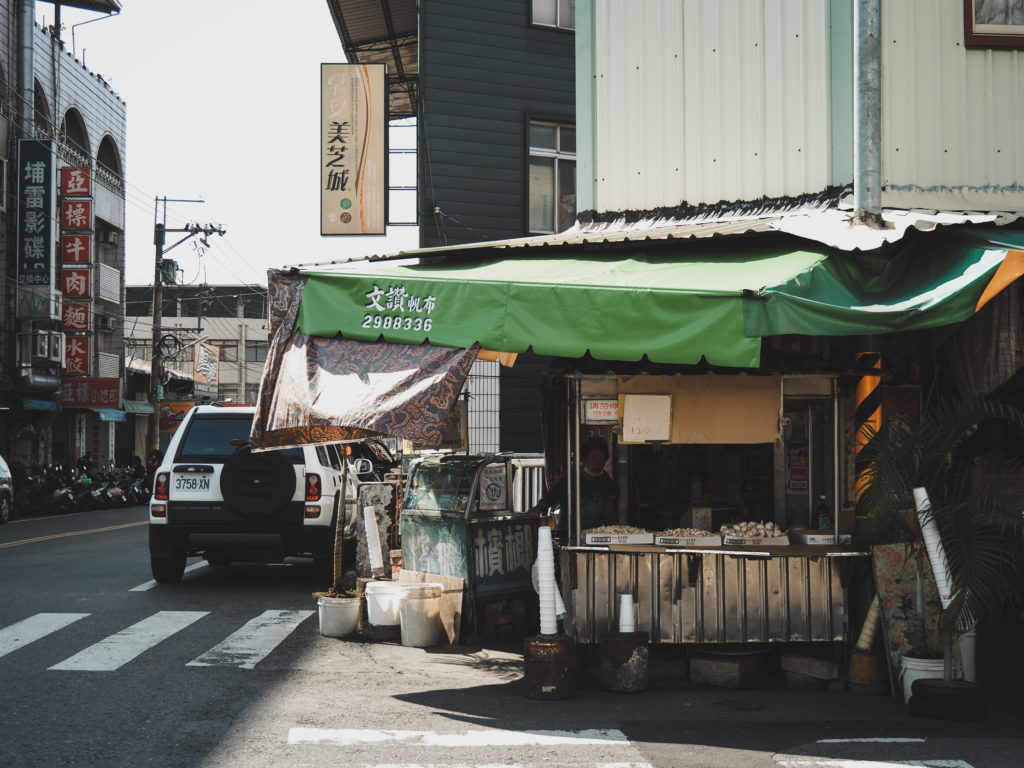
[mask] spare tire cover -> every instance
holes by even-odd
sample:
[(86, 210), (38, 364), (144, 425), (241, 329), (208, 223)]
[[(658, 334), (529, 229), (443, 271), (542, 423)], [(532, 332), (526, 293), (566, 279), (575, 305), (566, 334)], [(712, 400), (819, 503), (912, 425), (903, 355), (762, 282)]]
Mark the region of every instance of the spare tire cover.
[(276, 451), (253, 453), (249, 445), (240, 448), (225, 462), (220, 479), (221, 493), (225, 501), (241, 515), (248, 518), (262, 518), (270, 516), (286, 507), (295, 492), (296, 478), (292, 463), (287, 457)]

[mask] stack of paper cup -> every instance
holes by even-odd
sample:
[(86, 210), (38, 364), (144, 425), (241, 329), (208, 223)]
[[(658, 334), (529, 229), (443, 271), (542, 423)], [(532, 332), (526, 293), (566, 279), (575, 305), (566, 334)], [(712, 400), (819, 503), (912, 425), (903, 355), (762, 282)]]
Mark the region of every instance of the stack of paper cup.
[(926, 549), (935, 579), (938, 592), (943, 609), (949, 608), (952, 598), (953, 578), (948, 566), (945, 550), (941, 540), (937, 525), (929, 513), (931, 509), (931, 503), (925, 488), (914, 488), (913, 493), (919, 521)]
[(538, 585), (540, 616), (540, 635), (557, 635), (555, 570), (550, 528), (546, 526), (540, 526), (538, 530), (538, 554), (537, 558), (538, 572)]
[(620, 594), (619, 627), (619, 632), (630, 633), (636, 631), (636, 625), (634, 611), (634, 602), (631, 594)]

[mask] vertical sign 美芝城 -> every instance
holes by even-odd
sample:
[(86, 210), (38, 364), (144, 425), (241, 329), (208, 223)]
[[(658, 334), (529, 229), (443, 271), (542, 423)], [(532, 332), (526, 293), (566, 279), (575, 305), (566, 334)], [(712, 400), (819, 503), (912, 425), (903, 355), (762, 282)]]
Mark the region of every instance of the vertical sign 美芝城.
[(18, 200), (17, 247), (18, 317), (28, 319), (47, 318), (51, 317), (51, 304), (55, 303), (54, 252), (55, 248), (54, 225), (56, 217), (56, 167), (51, 140), (21, 139), (18, 144), (17, 187)]
[(385, 234), (387, 200), (386, 147), (387, 134), (385, 65), (345, 64), (321, 64), (321, 235), (338, 235)]

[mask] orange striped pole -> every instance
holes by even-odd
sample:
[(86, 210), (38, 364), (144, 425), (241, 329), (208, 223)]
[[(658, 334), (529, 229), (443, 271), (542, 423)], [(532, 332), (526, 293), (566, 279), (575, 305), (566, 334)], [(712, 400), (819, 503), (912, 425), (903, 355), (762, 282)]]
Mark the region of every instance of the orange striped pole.
[(867, 473), (871, 464), (861, 455), (863, 449), (874, 440), (881, 439), (882, 421), (882, 393), (881, 354), (877, 352), (862, 352), (857, 355), (857, 370), (867, 370), (873, 372), (862, 375), (856, 386), (855, 393), (855, 470), (856, 474), (855, 495), (857, 517), (868, 517), (868, 512), (862, 508), (861, 499), (867, 480)]

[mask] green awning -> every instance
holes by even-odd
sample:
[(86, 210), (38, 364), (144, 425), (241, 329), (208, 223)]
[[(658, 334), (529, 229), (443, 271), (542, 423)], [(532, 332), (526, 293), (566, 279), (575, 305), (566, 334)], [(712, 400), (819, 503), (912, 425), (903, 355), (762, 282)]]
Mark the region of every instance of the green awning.
[(473, 262), (406, 266), (374, 265), (367, 269), (326, 272), (309, 270), (298, 311), (296, 327), (307, 335), (402, 343), (462, 347), (478, 343), (485, 349), (518, 353), (532, 346), (537, 354), (577, 358), (588, 352), (597, 359), (635, 361), (645, 355), (654, 363), (699, 363), (702, 357), (715, 366), (758, 367), (762, 340), (744, 336), (743, 293), (782, 284), (824, 260), (827, 251), (787, 237), (771, 236), (754, 240), (736, 238), (736, 242), (691, 242), (671, 252), (640, 247), (571, 257), (516, 257)]
[(123, 403), (125, 412), (131, 414), (151, 414), (154, 410), (152, 403), (147, 401), (131, 400), (124, 400)]
[(822, 335), (852, 335), (915, 330), (954, 324), (970, 318), (986, 301), (1024, 273), (1024, 231), (993, 227), (949, 227), (926, 233), (914, 232), (892, 245), (866, 252), (835, 252), (809, 270), (782, 283), (765, 287), (745, 304), (745, 333), (750, 336), (789, 334)]

